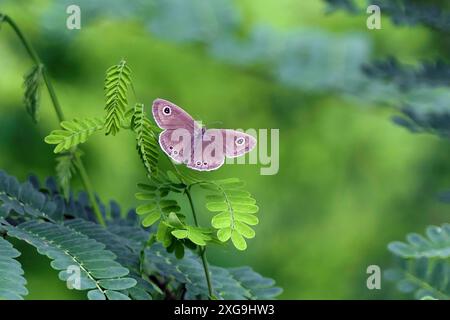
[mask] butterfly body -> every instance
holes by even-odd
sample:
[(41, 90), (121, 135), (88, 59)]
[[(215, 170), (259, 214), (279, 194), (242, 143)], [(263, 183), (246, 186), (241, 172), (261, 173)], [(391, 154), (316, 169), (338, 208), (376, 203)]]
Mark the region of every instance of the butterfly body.
[(159, 137), (159, 143), (164, 152), (172, 158), (176, 163), (183, 163), (189, 168), (200, 171), (208, 171), (215, 170), (222, 166), (225, 161), (225, 157), (236, 157), (244, 154), (252, 150), (256, 144), (256, 139), (249, 135), (239, 131), (228, 129), (208, 129), (198, 124), (186, 111), (174, 104), (164, 99), (156, 99), (153, 103), (152, 111), (154, 119), (159, 127), (164, 130)]

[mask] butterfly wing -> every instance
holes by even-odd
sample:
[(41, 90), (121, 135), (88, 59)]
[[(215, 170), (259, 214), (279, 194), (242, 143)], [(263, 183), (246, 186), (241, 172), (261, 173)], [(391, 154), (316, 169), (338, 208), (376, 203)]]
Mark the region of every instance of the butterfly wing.
[(167, 100), (161, 99), (157, 99), (153, 102), (152, 111), (155, 121), (160, 128), (165, 129), (159, 136), (159, 142), (161, 147), (165, 153), (178, 163), (184, 163), (186, 164), (192, 161), (192, 155), (194, 137), (201, 135), (201, 128), (190, 115), (181, 108)]
[[(207, 171), (216, 170), (224, 164), (225, 158), (223, 133), (222, 130), (214, 129), (209, 129), (202, 134), (201, 141), (195, 144), (195, 155), (201, 154), (201, 159), (195, 159), (193, 169), (203, 171)], [(199, 150), (200, 146), (202, 148)]]
[(208, 129), (202, 134), (201, 150), (198, 150), (200, 143), (195, 143), (194, 153), (202, 155), (201, 159), (196, 159), (187, 165), (194, 170), (207, 171), (215, 170), (222, 166), (225, 161), (225, 157), (238, 157), (252, 150), (256, 144), (256, 139), (252, 136), (239, 131), (224, 129)]
[(153, 116), (158, 126), (162, 129), (176, 129), (183, 128), (193, 132), (196, 130), (201, 130), (201, 128), (190, 115), (181, 108), (174, 104), (169, 101), (163, 99), (157, 98), (153, 103), (152, 110)]
[(252, 136), (248, 134), (239, 131), (228, 129), (211, 129), (207, 131), (218, 131), (222, 134), (224, 143), (223, 150), (225, 156), (231, 158), (240, 156), (246, 153), (251, 151), (256, 145), (257, 140)]
[(159, 143), (164, 152), (176, 162), (186, 164), (191, 162), (192, 144), (193, 146), (191, 139), (179, 139), (179, 135), (177, 134), (181, 129), (167, 129), (160, 134), (159, 139)]

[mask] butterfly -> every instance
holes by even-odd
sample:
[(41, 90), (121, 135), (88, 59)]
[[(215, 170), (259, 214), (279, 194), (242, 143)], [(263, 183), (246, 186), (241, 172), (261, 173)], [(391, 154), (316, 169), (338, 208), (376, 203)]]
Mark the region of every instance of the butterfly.
[(159, 143), (164, 152), (177, 163), (182, 163), (192, 169), (200, 171), (208, 171), (215, 170), (222, 166), (225, 161), (225, 157), (238, 157), (252, 150), (256, 144), (256, 140), (253, 136), (239, 131), (228, 129), (207, 129), (192, 118), (188, 113), (178, 106), (173, 103), (163, 99), (156, 99), (153, 103), (152, 110), (153, 116), (158, 126), (163, 130), (159, 136)]

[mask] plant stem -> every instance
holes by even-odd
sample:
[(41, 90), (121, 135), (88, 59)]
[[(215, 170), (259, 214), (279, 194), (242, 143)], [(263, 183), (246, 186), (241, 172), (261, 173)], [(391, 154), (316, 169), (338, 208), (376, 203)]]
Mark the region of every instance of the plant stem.
[[(211, 297), (213, 297), (213, 291), (211, 279), (207, 260), (206, 255), (206, 246), (202, 249), (200, 246), (200, 254), (207, 283), (209, 295)], [(189, 189), (187, 187), (185, 191), (185, 192), (189, 200), (189, 202), (192, 212), (194, 220), (196, 227), (199, 227), (198, 221), (191, 194)]]
[(50, 81), (48, 73), (45, 67), (42, 63), (39, 57), (36, 52), (32, 46), (28, 41), (16, 23), (7, 15), (3, 15), (3, 21), (9, 24), (16, 34), (25, 48), (28, 54), (35, 64), (43, 67), (43, 78), (47, 88), (54, 108), (59, 121), (60, 122), (64, 121), (64, 116), (60, 105), (56, 95), (53, 87)]
[(90, 200), (92, 206), (95, 214), (98, 221), (102, 226), (106, 225), (100, 210), (98, 206), (98, 204), (93, 191), (92, 185), (90, 184), (90, 180), (86, 171), (83, 163), (79, 157), (77, 157), (76, 162), (76, 164), (78, 168), (82, 182)]
[[(14, 31), (26, 50), (29, 56), (35, 64), (42, 67), (42, 76), (50, 96), (51, 101), (58, 119), (61, 123), (65, 118), (61, 106), (59, 102), (47, 71), (33, 47), (28, 41), (18, 26), (8, 15), (4, 15), (0, 13), (0, 23), (3, 22), (7, 23)], [(103, 217), (100, 211), (93, 191), (91, 182), (82, 161), (79, 157), (77, 160), (77, 164), (82, 182), (87, 192), (92, 206), (99, 223), (104, 226), (105, 224)]]

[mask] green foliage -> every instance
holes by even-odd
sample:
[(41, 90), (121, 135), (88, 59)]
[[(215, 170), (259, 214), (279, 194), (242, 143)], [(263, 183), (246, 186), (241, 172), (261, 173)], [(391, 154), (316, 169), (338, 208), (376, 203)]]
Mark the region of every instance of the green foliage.
[(146, 203), (137, 207), (136, 213), (142, 217), (141, 223), (145, 227), (149, 227), (159, 221), (156, 236), (156, 240), (162, 243), (165, 248), (170, 252), (175, 252), (178, 257), (183, 257), (184, 253), (184, 245), (192, 248), (196, 246), (205, 246), (211, 239), (210, 230), (193, 226), (187, 224), (185, 215), (180, 212), (181, 208), (176, 200), (167, 198), (170, 192), (181, 193), (186, 186), (181, 183), (174, 183), (167, 177), (161, 174), (158, 178), (153, 178), (148, 184), (139, 184), (140, 192), (136, 193), (136, 199), (146, 201)]
[(242, 181), (236, 178), (212, 181), (212, 183), (202, 184), (202, 187), (206, 189), (210, 192), (207, 196), (208, 201), (206, 205), (208, 210), (216, 214), (212, 219), (211, 223), (214, 228), (218, 229), (217, 234), (217, 238), (224, 243), (230, 239), (234, 245), (238, 250), (244, 250), (248, 247), (245, 238), (250, 239), (255, 236), (255, 232), (250, 226), (257, 225), (259, 221), (256, 215), (259, 209), (254, 198), (246, 191), (242, 189), (244, 185)]
[(137, 207), (135, 212), (142, 217), (142, 224), (145, 228), (151, 226), (162, 218), (167, 221), (170, 213), (179, 213), (181, 209), (176, 200), (168, 199), (169, 192), (181, 192), (181, 189), (178, 189), (171, 185), (170, 182), (166, 181), (161, 177), (157, 177), (147, 183), (138, 184), (139, 190), (141, 191), (135, 194), (136, 199), (139, 200), (146, 201), (146, 203)]
[(8, 299), (9, 300), (22, 300), (22, 297), (28, 294), (28, 291), (25, 286), (26, 282), (25, 278), (23, 276), (24, 272), (19, 262), (13, 258), (20, 256), (20, 252), (13, 248), (13, 246), (6, 240), (0, 237), (0, 300)]
[(38, 122), (39, 118), (39, 113), (40, 91), (42, 82), (43, 66), (41, 65), (37, 65), (32, 67), (32, 69), (25, 75), (24, 80), (24, 86), (25, 90), (24, 99), (24, 103), (27, 111), (31, 117), (34, 122)]
[(16, 178), (8, 175), (4, 172), (0, 170), (0, 217), (6, 218), (12, 215), (40, 217), (51, 220), (56, 214), (56, 204), (48, 199), (41, 193), (34, 189), (30, 182), (27, 182), (20, 184)]
[(80, 219), (66, 221), (65, 226), (73, 230), (83, 234), (105, 245), (107, 249), (114, 253), (118, 262), (130, 270), (130, 277), (136, 280), (136, 284), (134, 287), (127, 289), (128, 293), (133, 300), (151, 300), (155, 291), (154, 287), (147, 282), (143, 280), (140, 274), (140, 256), (139, 252), (134, 252), (132, 248), (126, 245), (124, 241), (118, 236), (106, 229), (94, 223)]
[(396, 282), (397, 289), (405, 293), (414, 293), (415, 299), (422, 299), (426, 297), (431, 297), (434, 299), (450, 300), (450, 266), (448, 261), (440, 260), (432, 260), (425, 258), (419, 258), (417, 259), (410, 259), (401, 261), (399, 268), (386, 271), (385, 276), (388, 280)]
[(103, 130), (104, 126), (104, 120), (99, 118), (93, 118), (79, 119), (75, 119), (70, 121), (64, 121), (60, 123), (62, 130), (55, 130), (50, 133), (45, 139), (45, 143), (56, 145), (54, 152), (59, 153), (63, 151), (69, 150), (77, 146), (82, 143), (86, 142), (88, 138), (97, 132)]
[[(63, 206), (53, 200), (60, 199), (59, 190), (51, 187), (51, 181), (48, 187), (39, 187), (39, 181), (20, 183), (14, 178), (0, 171), (0, 200), (5, 208), (2, 212), (8, 212), (8, 222), (0, 219), (0, 231), (6, 232), (6, 236), (23, 240), (37, 249), (39, 253), (47, 256), (52, 260), (51, 267), (59, 271), (59, 278), (67, 283), (70, 288), (87, 291), (88, 299), (124, 299), (145, 300), (166, 298), (169, 291), (172, 298), (189, 299), (205, 299), (210, 298), (201, 259), (193, 250), (211, 241), (210, 230), (187, 225), (177, 202), (171, 202), (170, 209), (159, 203), (162, 217), (158, 228), (148, 229), (138, 225), (138, 218), (132, 210), (125, 219), (121, 217), (120, 210), (115, 203), (111, 203), (111, 217), (106, 228), (94, 222), (85, 220), (90, 218), (89, 214), (81, 213), (81, 209), (93, 212), (88, 203), (77, 200), (63, 200)], [(221, 299), (271, 299), (281, 293), (281, 289), (276, 287), (272, 279), (265, 278), (246, 267), (228, 269), (211, 265), (210, 272), (215, 297)], [(172, 192), (181, 193), (185, 185), (178, 183), (173, 173), (150, 181), (137, 196), (148, 201), (156, 199), (149, 194), (166, 196)], [(0, 273), (0, 298), (4, 293), (2, 285), (16, 290), (14, 294), (8, 291), (7, 299), (18, 299), (27, 293), (23, 286), (25, 279), (15, 281), (16, 288), (9, 282), (2, 283), (2, 273)], [(7, 252), (4, 256), (0, 254), (0, 271), (3, 265), (3, 260), (8, 260), (7, 267), (18, 266), (12, 271), (22, 274), (19, 263), (9, 261), (19, 254), (14, 250), (3, 250), (4, 240), (0, 237), (0, 252)], [(81, 278), (78, 287), (73, 272), (74, 268), (80, 271)], [(13, 194), (20, 194), (21, 200), (14, 198)], [(165, 227), (165, 232), (161, 235), (161, 226)], [(152, 243), (156, 238), (162, 243)], [(171, 237), (168, 244), (166, 237)], [(105, 208), (103, 204), (99, 203), (100, 207)], [(39, 192), (37, 188), (46, 192)]]
[[(185, 286), (187, 299), (203, 299), (207, 298), (207, 287), (203, 272), (202, 263), (199, 258), (190, 251), (186, 251), (185, 257), (181, 260), (166, 252), (160, 244), (155, 244), (151, 248), (146, 250), (146, 268), (153, 270), (157, 270), (163, 275)], [(272, 299), (276, 296), (281, 293), (281, 289), (274, 286), (274, 280), (265, 278), (256, 273), (249, 267), (242, 268), (230, 269), (212, 266), (210, 271), (215, 295), (221, 299), (236, 299), (240, 300), (251, 299)]]
[(446, 32), (450, 32), (450, 26), (448, 22), (450, 19), (450, 8), (445, 1), (439, 1), (403, 0), (398, 0), (394, 1), (388, 0), (370, 0), (363, 2), (362, 8), (359, 4), (362, 2), (354, 0), (325, 0), (329, 5), (332, 10), (340, 9), (344, 9), (353, 13), (358, 12), (365, 12), (365, 8), (370, 5), (375, 5), (379, 6), (382, 12), (387, 14), (396, 25), (408, 25), (412, 26), (420, 24), (439, 31)]
[(137, 148), (138, 153), (147, 171), (148, 176), (151, 177), (157, 173), (158, 159), (159, 155), (158, 150), (158, 138), (155, 133), (155, 129), (153, 125), (147, 117), (145, 113), (144, 105), (139, 103), (135, 105), (132, 120), (132, 128), (136, 134)]
[(69, 195), (70, 188), (70, 184), (72, 177), (76, 172), (76, 162), (78, 157), (79, 159), (82, 155), (82, 151), (78, 149), (67, 153), (63, 153), (56, 158), (57, 163), (56, 168), (56, 175), (58, 183), (63, 190), (64, 196), (67, 198)]
[(282, 289), (275, 286), (275, 280), (268, 278), (266, 278), (255, 272), (252, 268), (248, 267), (240, 267), (236, 268), (229, 268), (228, 270), (233, 278), (235, 279), (240, 286), (244, 287), (248, 292), (247, 298), (254, 300), (262, 300), (273, 299), (277, 296), (282, 293)]
[(430, 226), (426, 229), (426, 238), (419, 234), (413, 233), (407, 235), (407, 243), (395, 241), (388, 245), (389, 250), (399, 257), (406, 258), (420, 258), (424, 257), (429, 258), (440, 258), (444, 259), (450, 257), (450, 224), (444, 224), (442, 227)]
[(399, 260), (399, 267), (387, 271), (385, 275), (388, 280), (395, 281), (397, 287), (401, 292), (408, 293), (414, 293), (415, 299), (450, 299), (450, 265), (449, 261), (450, 253), (450, 224), (445, 224), (440, 227), (434, 226), (429, 226), (426, 230), (426, 237), (413, 233), (407, 235), (407, 243), (395, 241), (389, 244), (388, 248)]
[(124, 277), (129, 274), (129, 270), (115, 261), (116, 256), (110, 251), (105, 249), (104, 245), (80, 233), (74, 231), (63, 225), (40, 221), (29, 221), (20, 224), (14, 227), (10, 226), (5, 227), (9, 236), (25, 241), (35, 247), (39, 253), (47, 256), (52, 260), (51, 267), (60, 271), (59, 276), (60, 280), (67, 281), (68, 287), (79, 290), (90, 290), (87, 294), (89, 299), (104, 300), (107, 298), (111, 300), (118, 300), (129, 299), (129, 297), (119, 291), (134, 287), (137, 284), (135, 279)]
[(443, 60), (431, 61), (422, 61), (418, 67), (403, 64), (394, 57), (389, 57), (388, 59), (375, 62), (371, 64), (363, 66), (363, 71), (371, 78), (377, 78), (394, 83), (402, 90), (409, 90), (413, 89), (419, 85), (434, 87), (446, 86), (450, 85), (450, 65)]
[[(208, 291), (206, 281), (203, 273), (202, 260), (190, 250), (186, 250), (184, 257), (180, 260), (175, 256), (167, 251), (160, 243), (155, 243), (145, 250), (145, 260), (144, 269), (147, 273), (160, 275), (175, 288), (183, 287), (185, 290), (184, 297), (177, 297), (188, 299), (204, 299), (208, 298)], [(215, 296), (221, 299), (273, 299), (283, 291), (280, 288), (275, 286), (274, 280), (266, 278), (255, 272), (250, 267), (228, 268), (223, 268), (215, 266), (211, 266), (210, 270)], [(145, 231), (134, 226), (119, 224), (113, 224), (107, 227), (113, 233), (117, 235), (121, 238), (121, 242), (126, 244), (136, 252), (139, 252), (148, 239), (148, 233)]]
[[(258, 224), (258, 219), (253, 214), (258, 211), (255, 201), (248, 192), (241, 190), (242, 184), (238, 179), (229, 179), (210, 182), (186, 178), (174, 167), (176, 173), (169, 171), (165, 174), (158, 169), (158, 128), (147, 118), (143, 104), (136, 104), (134, 108), (128, 108), (128, 89), (132, 86), (130, 69), (124, 60), (107, 70), (105, 79), (106, 119), (90, 118), (60, 122), (62, 129), (52, 131), (45, 139), (46, 143), (55, 145), (54, 153), (61, 153), (57, 159), (58, 184), (63, 193), (56, 186), (41, 194), (37, 181), (20, 184), (16, 179), (0, 172), (0, 217), (8, 220), (0, 220), (2, 229), (7, 236), (23, 240), (51, 259), (51, 267), (59, 271), (59, 278), (67, 283), (70, 289), (87, 290), (87, 298), (95, 300), (150, 299), (177, 296), (181, 298), (229, 298), (246, 299), (271, 298), (280, 293), (280, 289), (274, 287), (274, 281), (264, 278), (249, 269), (229, 269), (214, 267), (208, 272), (205, 248), (209, 242), (221, 242), (212, 236), (213, 229), (199, 227), (190, 188), (195, 184), (213, 186), (207, 207), (210, 211), (219, 212), (211, 221), (223, 243), (230, 238), (238, 249), (245, 250), (247, 245), (243, 237), (252, 238), (256, 233), (248, 226)], [(147, 202), (136, 209), (137, 214), (142, 217), (137, 235), (146, 234), (137, 244), (130, 242), (133, 236), (124, 238), (111, 231), (127, 227), (139, 220), (133, 216), (130, 221), (118, 219), (117, 208), (111, 207), (111, 216), (125, 225), (109, 221), (105, 224), (105, 208), (95, 196), (92, 190), (80, 158), (82, 154), (77, 147), (98, 131), (105, 130), (106, 135), (116, 135), (121, 128), (132, 130), (136, 135), (137, 150), (146, 170), (149, 182), (139, 185), (141, 192), (136, 194), (136, 198)], [(27, 79), (27, 100), (32, 117), (37, 120), (38, 83), (42, 69), (36, 69)], [(89, 201), (74, 198), (70, 193), (70, 180), (77, 169), (86, 187)], [(195, 225), (190, 225), (178, 202), (169, 197), (173, 193), (187, 194)], [(59, 118), (63, 117), (52, 88), (46, 83)], [(178, 272), (177, 285), (168, 284)], [(175, 271), (165, 272), (167, 265), (175, 266)], [(87, 220), (97, 220), (103, 227)], [(156, 251), (156, 258), (147, 259)], [(157, 261), (164, 255), (164, 263)]]
[(105, 123), (106, 135), (110, 134), (115, 135), (120, 129), (122, 123), (125, 119), (125, 113), (128, 106), (128, 88), (131, 83), (131, 70), (128, 66), (125, 60), (121, 60), (118, 64), (111, 67), (106, 71), (105, 85), (104, 89), (105, 89), (106, 104), (105, 109), (107, 114)]

